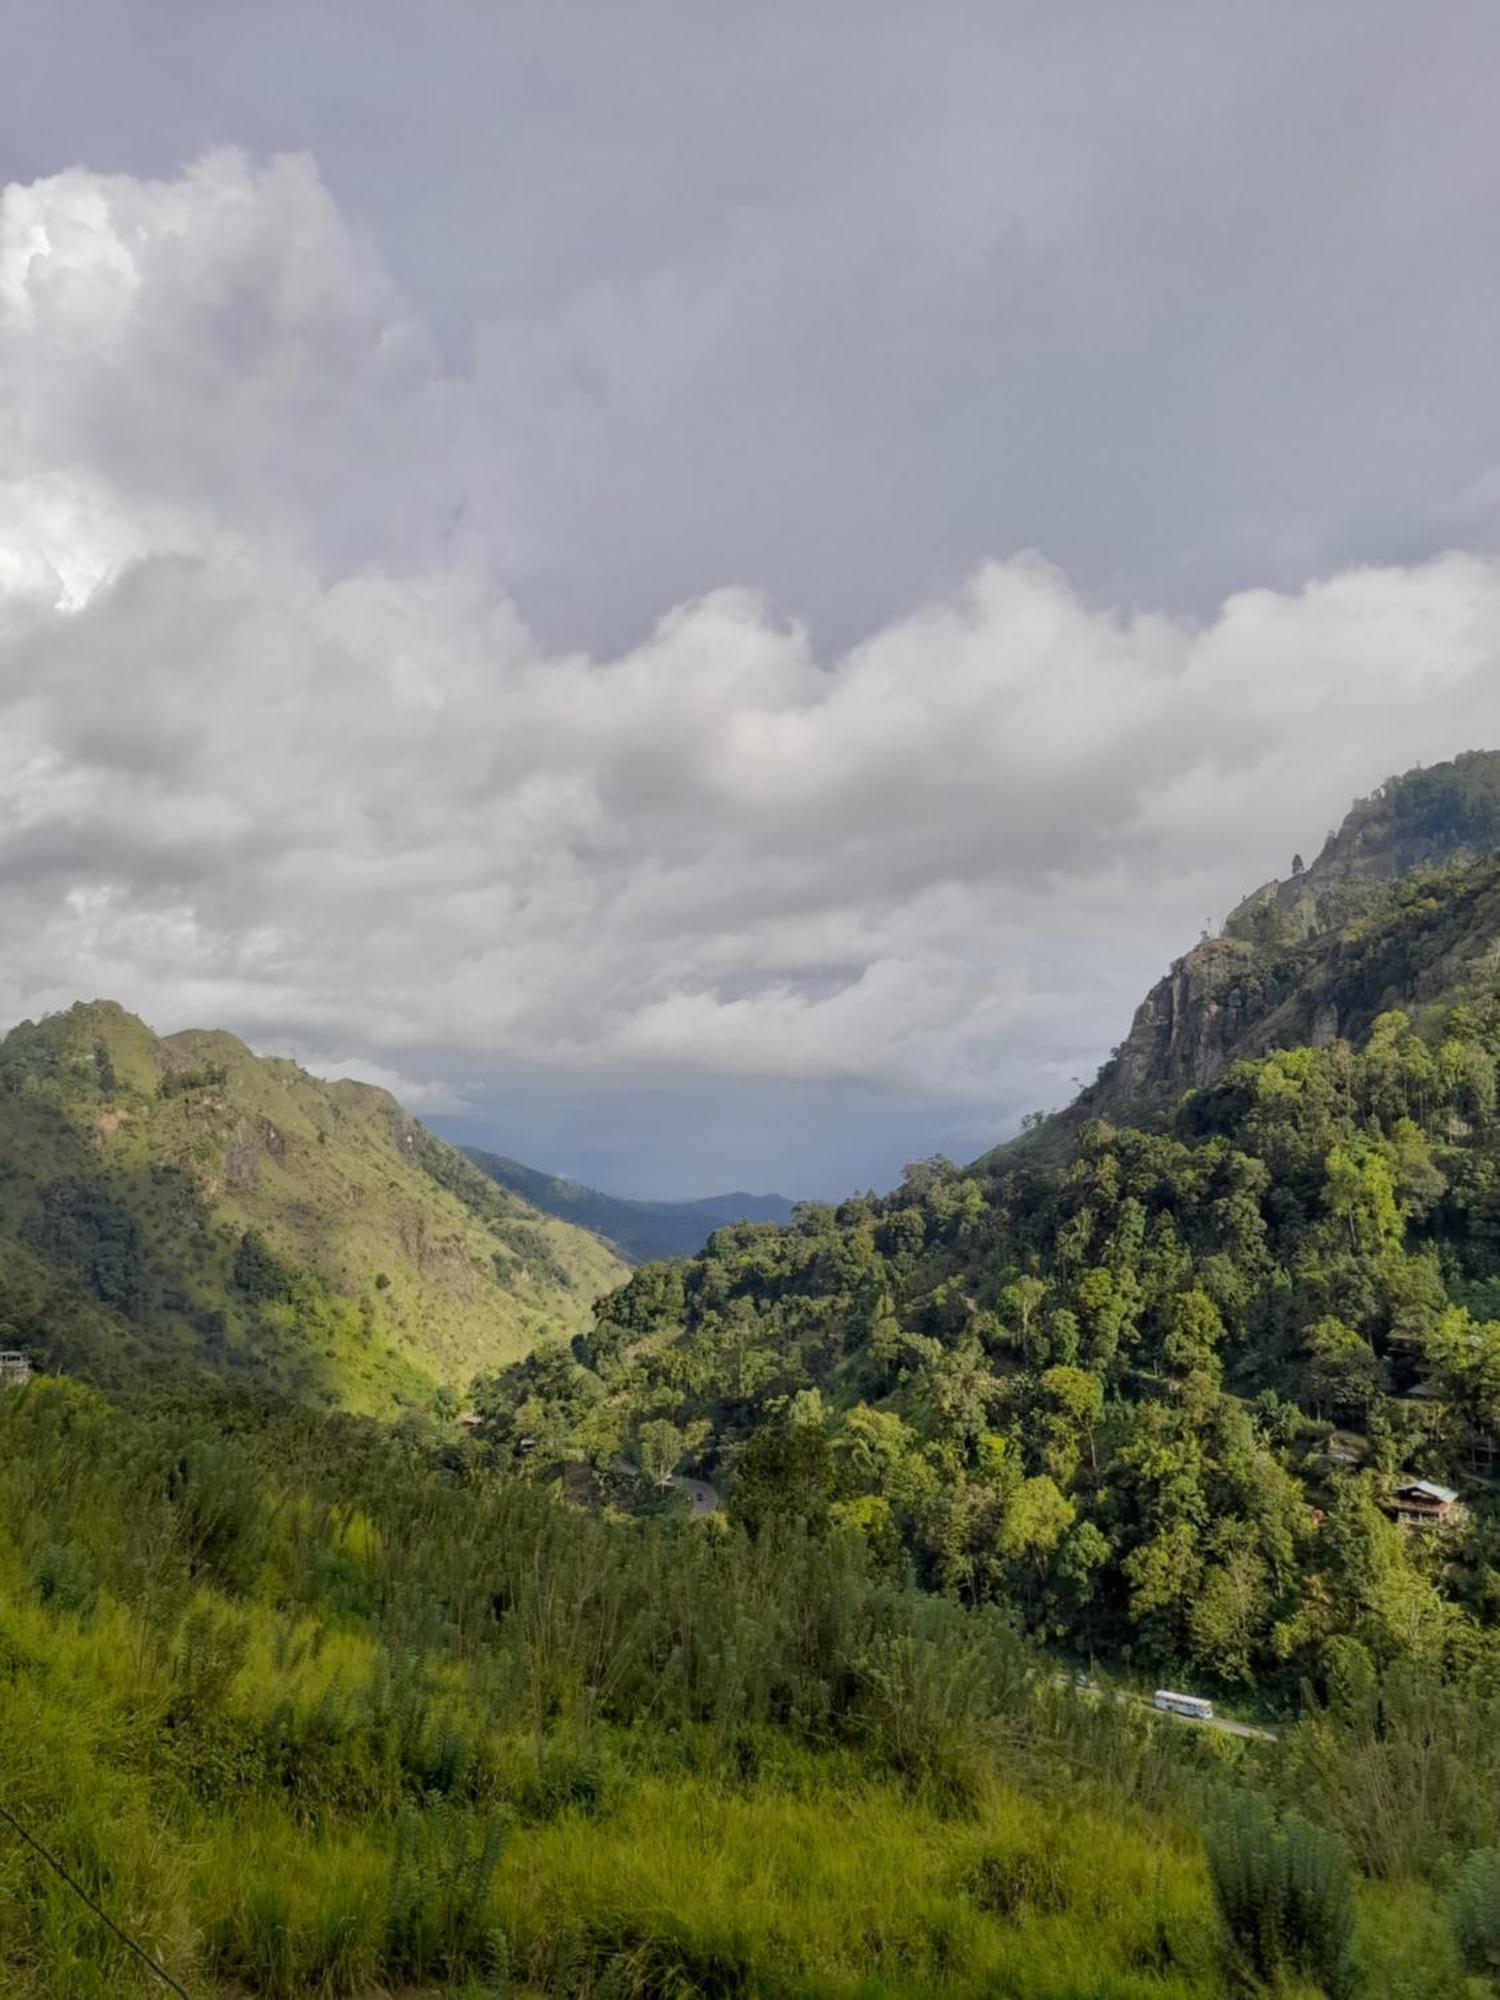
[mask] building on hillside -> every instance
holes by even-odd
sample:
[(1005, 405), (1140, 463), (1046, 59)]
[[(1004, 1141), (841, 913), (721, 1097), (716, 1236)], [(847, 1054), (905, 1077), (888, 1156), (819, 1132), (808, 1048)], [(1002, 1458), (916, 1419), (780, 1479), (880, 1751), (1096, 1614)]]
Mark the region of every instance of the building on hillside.
[(1453, 1518), (1458, 1498), (1456, 1490), (1429, 1480), (1408, 1480), (1397, 1487), (1392, 1497), (1392, 1504), (1398, 1524), (1404, 1526), (1425, 1526), (1446, 1523)]
[(30, 1380), (32, 1371), (29, 1359), (23, 1352), (12, 1350), (0, 1350), (0, 1389), (23, 1386)]

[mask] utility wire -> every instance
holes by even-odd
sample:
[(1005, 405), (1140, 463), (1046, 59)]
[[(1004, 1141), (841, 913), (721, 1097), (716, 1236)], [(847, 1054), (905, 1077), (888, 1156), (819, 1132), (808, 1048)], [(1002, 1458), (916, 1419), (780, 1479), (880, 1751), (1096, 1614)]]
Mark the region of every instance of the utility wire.
[(74, 1891), (100, 1921), (166, 1985), (183, 2000), (190, 2000), (188, 1993), (139, 1943), (120, 1927), (69, 1872), (60, 1860), (26, 1828), (10, 1809), (0, 1802), (0, 1816), (52, 1869), (68, 1887)]

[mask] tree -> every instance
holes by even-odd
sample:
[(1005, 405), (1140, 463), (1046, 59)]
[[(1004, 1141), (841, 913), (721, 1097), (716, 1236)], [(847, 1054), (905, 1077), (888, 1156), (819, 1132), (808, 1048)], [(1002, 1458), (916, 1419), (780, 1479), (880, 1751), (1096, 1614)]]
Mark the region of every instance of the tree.
[(1326, 1201), (1329, 1214), (1346, 1228), (1350, 1247), (1356, 1252), (1370, 1257), (1400, 1247), (1402, 1228), (1391, 1169), (1381, 1152), (1366, 1142), (1350, 1146), (1335, 1144), (1326, 1158)]
[(1492, 1433), (1500, 1429), (1500, 1321), (1478, 1322), (1462, 1307), (1449, 1307), (1424, 1343), (1424, 1359), (1442, 1378), (1457, 1388), (1479, 1427)]
[(236, 1251), (233, 1269), (234, 1284), (247, 1298), (257, 1302), (284, 1300), (291, 1296), (293, 1276), (291, 1268), (272, 1251), (261, 1232), (253, 1227), (243, 1233)]
[(1379, 1660), (1403, 1657), (1409, 1662), (1431, 1663), (1441, 1658), (1453, 1632), (1454, 1608), (1444, 1601), (1434, 1584), (1411, 1565), (1406, 1537), (1378, 1506), (1366, 1478), (1341, 1480), (1332, 1494), (1318, 1544), (1326, 1565), (1321, 1582), (1333, 1599), (1330, 1607), (1339, 1627), (1362, 1638)]
[(1024, 1480), (1013, 1495), (1003, 1517), (998, 1536), (999, 1552), (1012, 1561), (1025, 1562), (1039, 1571), (1074, 1522), (1076, 1506), (1063, 1495), (1050, 1477), (1042, 1475)]
[(1047, 1283), (1032, 1275), (1024, 1274), (1001, 1290), (999, 1302), (1006, 1332), (1020, 1351), (1033, 1361), (1041, 1360), (1047, 1351), (1047, 1342), (1040, 1326), (1040, 1309), (1047, 1295)]
[(736, 1470), (731, 1499), (732, 1511), (754, 1535), (774, 1520), (800, 1519), (817, 1525), (825, 1518), (834, 1481), (829, 1439), (823, 1430), (808, 1425), (790, 1425), (784, 1422), (764, 1424), (753, 1433)]
[(840, 1495), (848, 1496), (872, 1491), (897, 1500), (913, 1498), (914, 1487), (930, 1485), (932, 1472), (919, 1455), (917, 1437), (895, 1412), (859, 1403), (846, 1412), (831, 1437), (831, 1447)]
[(1219, 1349), (1226, 1331), (1215, 1303), (1202, 1288), (1193, 1288), (1179, 1294), (1173, 1301), (1168, 1332), (1163, 1344), (1163, 1356), (1172, 1367), (1185, 1371), (1202, 1370), (1217, 1375), (1219, 1370)]
[(1197, 1531), (1186, 1521), (1181, 1521), (1133, 1549), (1121, 1566), (1131, 1591), (1130, 1614), (1134, 1623), (1147, 1626), (1157, 1637), (1163, 1652), (1175, 1648), (1180, 1615), (1194, 1595), (1202, 1565)]
[(1340, 1415), (1363, 1415), (1383, 1384), (1384, 1368), (1370, 1344), (1335, 1316), (1325, 1315), (1308, 1328), (1302, 1342), (1308, 1365), (1308, 1395), (1313, 1407), (1321, 1413), (1325, 1409)]
[(921, 1370), (912, 1402), (923, 1431), (931, 1441), (948, 1447), (966, 1461), (989, 1426), (991, 1412), (1001, 1398), (1001, 1388), (979, 1343), (966, 1340), (962, 1346), (938, 1351)]
[(480, 1421), (474, 1434), (504, 1462), (522, 1465), (531, 1476), (551, 1471), (570, 1456), (589, 1456), (579, 1437), (580, 1425), (604, 1397), (599, 1380), (574, 1362), (567, 1348), (550, 1341), (493, 1377), (477, 1379), (473, 1386), (473, 1404)]
[[(1084, 1615), (1095, 1594), (1097, 1575), (1111, 1559), (1110, 1543), (1096, 1524), (1085, 1518), (1079, 1518), (1057, 1548), (1052, 1565), (1052, 1577), (1058, 1607), (1073, 1619), (1086, 1623)], [(1059, 1636), (1068, 1629), (1065, 1622), (1059, 1629)]]
[(661, 1488), (669, 1487), (683, 1454), (683, 1437), (677, 1427), (667, 1419), (654, 1419), (642, 1425), (638, 1437), (637, 1454), (641, 1471), (652, 1483)]
[(1401, 1117), (1392, 1127), (1390, 1137), (1391, 1162), (1397, 1197), (1406, 1218), (1424, 1219), (1446, 1191), (1446, 1179), (1433, 1161), (1430, 1145), (1418, 1125), (1408, 1117)]
[(1226, 1520), (1215, 1539), (1214, 1550), (1188, 1614), (1188, 1630), (1194, 1658), (1222, 1680), (1248, 1682), (1252, 1679), (1252, 1654), (1265, 1626), (1269, 1602), (1269, 1568), (1255, 1549), (1253, 1532), (1245, 1522)]
[(1094, 1456), (1094, 1429), (1103, 1411), (1104, 1396), (1103, 1385), (1099, 1378), (1075, 1367), (1060, 1364), (1044, 1372), (1039, 1385), (1048, 1408), (1044, 1421), (1047, 1466), (1056, 1478), (1066, 1484), (1074, 1477), (1086, 1441), (1092, 1463)]
[(1090, 1367), (1104, 1373), (1113, 1361), (1128, 1321), (1130, 1302), (1128, 1294), (1111, 1270), (1103, 1266), (1096, 1266), (1086, 1271), (1079, 1280), (1074, 1293), (1075, 1303), (1084, 1331), (1083, 1351)]

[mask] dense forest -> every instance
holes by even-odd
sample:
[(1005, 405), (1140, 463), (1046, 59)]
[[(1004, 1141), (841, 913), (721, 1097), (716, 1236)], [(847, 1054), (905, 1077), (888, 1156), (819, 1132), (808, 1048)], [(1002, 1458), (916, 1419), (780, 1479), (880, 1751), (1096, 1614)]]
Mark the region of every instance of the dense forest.
[[(430, 1371), (455, 1341), (377, 1319), (377, 1345), (411, 1371), (382, 1404), (355, 1369), (255, 1368), (300, 1312), (382, 1313), (367, 1239), (345, 1271), (242, 1190), (206, 1193), (192, 1154), (144, 1163), (143, 1196), (124, 1216), (12, 1150), (0, 1188), (0, 1345), (22, 1349), (39, 1376), (1, 1394), (0, 1801), (192, 1993), (285, 1996), (395, 1990), (602, 1996), (1184, 1996), (1247, 1991), (1424, 1999), (1500, 1988), (1500, 1006), (1492, 971), (1500, 926), (1500, 759), (1472, 758), (1383, 787), (1307, 867), (1257, 893), (1171, 973), (1081, 1102), (968, 1168), (924, 1161), (892, 1193), (718, 1230), (696, 1257), (643, 1265), (584, 1314), (477, 1353), (466, 1405)], [(125, 1090), (108, 1051), (79, 1083), (85, 1021), (59, 1085), (49, 1023), (0, 1047), (8, 1130), (75, 1138), (106, 1194), (129, 1186), (113, 1110), (160, 1136), (205, 1092), (217, 1150), (233, 1118), (201, 1049), (174, 1051)], [(0, 1840), (0, 1994), (147, 1992), (153, 1977), (20, 1837)], [(543, 1226), (468, 1182), (469, 1164), (362, 1099), (348, 1105), (394, 1196), (435, 1185), (465, 1259), (515, 1311), (510, 1231)], [(230, 1336), (159, 1345), (163, 1285), (219, 1286)], [(1160, 1717), (1141, 1696), (1165, 1682), (1211, 1696), (1243, 1734)], [(348, 1142), (325, 1107), (298, 1143), (305, 1164)]]
[[(541, 1351), (481, 1386), (482, 1433), (497, 1457), (533, 1477), (583, 1458), (604, 1487), (690, 1469), (723, 1486), (746, 1525), (788, 1514), (861, 1538), (877, 1564), (967, 1602), (1006, 1604), (1048, 1643), (1286, 1700), (1337, 1657), (1346, 1671), (1488, 1658), (1499, 1577), (1492, 1463), (1500, 1417), (1500, 1301), (1495, 1090), (1500, 1011), (1463, 1007), (1422, 1037), (1402, 1013), (1380, 1015), (1361, 1050), (1340, 1042), (1233, 1065), (1159, 1132), (1089, 1125), (1066, 1168), (1019, 1166), (981, 1177), (936, 1162), (913, 1168), (892, 1196), (803, 1212), (791, 1230), (724, 1230), (688, 1265), (646, 1267), (607, 1301), (572, 1353)], [(1397, 1525), (1396, 1489), (1415, 1478), (1462, 1490), (1462, 1498), (1418, 1534)]]
[[(1084, 1119), (1059, 1158), (1041, 1134), (965, 1173), (940, 1160), (915, 1166), (892, 1195), (802, 1210), (791, 1229), (725, 1229), (693, 1261), (646, 1267), (598, 1307), (594, 1327), (567, 1351), (545, 1348), (480, 1385), (481, 1432), (497, 1460), (534, 1477), (586, 1462), (603, 1497), (688, 1470), (720, 1486), (746, 1524), (788, 1514), (859, 1537), (886, 1570), (967, 1602), (1005, 1604), (1046, 1644), (1282, 1704), (1333, 1671), (1372, 1673), (1401, 1658), (1439, 1666), (1489, 1658), (1499, 1582), (1494, 1458), (1500, 1425), (1500, 1130), (1496, 1107), (1500, 1004), (1480, 996), (1374, 1013), (1363, 1036), (1228, 1061), (1212, 1082), (1138, 1127)], [(1496, 890), (1495, 862), (1402, 878), (1379, 915), (1341, 941), (1346, 989), (1364, 966), (1430, 962)], [(1437, 1489), (1416, 1532), (1399, 1495), (1414, 1481)]]

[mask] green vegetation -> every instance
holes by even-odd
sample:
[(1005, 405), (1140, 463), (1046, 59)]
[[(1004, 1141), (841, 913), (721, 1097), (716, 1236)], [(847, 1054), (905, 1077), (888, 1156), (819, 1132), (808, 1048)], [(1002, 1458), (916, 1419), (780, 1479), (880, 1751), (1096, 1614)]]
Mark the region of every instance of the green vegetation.
[[(682, 1441), (684, 1467), (720, 1485), (747, 1526), (789, 1513), (860, 1536), (877, 1563), (965, 1601), (1008, 1605), (1045, 1642), (1285, 1703), (1299, 1690), (1416, 1659), (1425, 1664), (1490, 1658), (1499, 1526), (1491, 1468), (1500, 1421), (1500, 1352), (1494, 1215), (1500, 1156), (1495, 1090), (1500, 1007), (1450, 1009), (1421, 1036), (1400, 1012), (1379, 1017), (1362, 1051), (1341, 1042), (1233, 1066), (1160, 1132), (1089, 1126), (1066, 1169), (1019, 1166), (983, 1176), (928, 1162), (888, 1198), (803, 1210), (793, 1228), (723, 1230), (686, 1266), (647, 1266), (607, 1301), (572, 1355), (538, 1356), (480, 1385), (482, 1432), (496, 1458), (536, 1476), (586, 1460), (609, 1489), (671, 1423)], [(1394, 1520), (1396, 1487), (1417, 1476), (1461, 1489), (1450, 1519), (1412, 1531)]]
[(1334, 1999), (1352, 1990), (1351, 1949), (1355, 1922), (1348, 1860), (1336, 1839), (1292, 1813), (1278, 1823), (1270, 1808), (1253, 1794), (1234, 1798), (1209, 1833), (1207, 1851), (1213, 1893), (1240, 1973), (1251, 1980), (1272, 1981), (1300, 1972)]
[[(366, 1996), (393, 1990), (665, 2000), (746, 1996), (1175, 2000), (1232, 1993), (1435, 2000), (1500, 1992), (1500, 1002), (1492, 972), (1500, 930), (1500, 760), (1478, 757), (1385, 786), (1310, 865), (1253, 897), (1148, 1000), (1130, 1040), (1077, 1107), (968, 1169), (924, 1161), (891, 1194), (718, 1229), (696, 1256), (623, 1274), (594, 1241), (534, 1209), (361, 1085), (324, 1085), (214, 1035), (157, 1040), (115, 1008), (79, 1008), (0, 1043), (0, 1344), (99, 1385), (45, 1378), (0, 1393), (0, 1797), (195, 1995)], [(145, 1992), (144, 1971), (28, 1848), (0, 1832), (0, 1996)], [(1239, 1735), (1155, 1714), (1141, 1691), (1185, 1685), (1261, 1726)]]
[[(1308, 945), (1363, 1032), (1229, 1062), (1162, 1113), (1148, 1088), (1134, 1125), (1081, 1117), (967, 1170), (925, 1161), (889, 1197), (802, 1208), (790, 1228), (725, 1228), (691, 1261), (641, 1268), (571, 1348), (489, 1377), (475, 1394), (493, 1459), (536, 1478), (587, 1465), (600, 1496), (628, 1505), (669, 1424), (680, 1443), (674, 1469), (712, 1482), (748, 1528), (781, 1514), (858, 1535), (885, 1571), (971, 1603), (1005, 1605), (1045, 1645), (1218, 1691), (1268, 1712), (1413, 1662), (1455, 1669), (1493, 1658), (1492, 1622), (1500, 1591), (1496, 1456), (1500, 1448), (1499, 999), (1480, 977), (1500, 932), (1500, 862), (1464, 858), (1444, 870), (1385, 884), (1359, 921)], [(1471, 828), (1500, 766), (1476, 759), (1387, 789), (1292, 887), (1320, 897), (1339, 869), (1386, 855), (1371, 829), (1433, 838), (1435, 800)], [(1415, 1527), (1397, 1493), (1414, 1479), (1456, 1492)], [(1412, 1012), (1375, 1002), (1412, 994)]]
[(354, 1082), (322, 1083), (286, 1061), (257, 1058), (228, 1034), (188, 1033), (160, 1039), (115, 1005), (97, 1003), (14, 1029), (0, 1044), (0, 1321), (36, 1361), (116, 1385), (203, 1369), (317, 1402), (383, 1413), (427, 1405), (441, 1384), (461, 1391), (477, 1366), (516, 1357), (540, 1338), (583, 1328), (592, 1300), (622, 1269), (597, 1239), (530, 1209), (417, 1124), (384, 1092)]
[(585, 1228), (606, 1239), (630, 1263), (693, 1254), (716, 1228), (741, 1221), (785, 1223), (791, 1219), (795, 1205), (778, 1195), (756, 1196), (740, 1192), (685, 1201), (629, 1200), (611, 1196), (569, 1180), (548, 1175), (499, 1155), (476, 1148), (464, 1148), (465, 1155), (492, 1180), (519, 1195), (540, 1211)]
[[(1360, 1758), (1359, 1723), (1330, 1707), (1274, 1749), (1172, 1725), (1133, 1705), (1076, 1697), (1027, 1651), (1006, 1615), (890, 1582), (856, 1535), (770, 1523), (754, 1538), (714, 1517), (615, 1521), (575, 1511), (531, 1482), (494, 1478), (478, 1450), (359, 1419), (314, 1414), (240, 1391), (133, 1410), (45, 1378), (0, 1398), (0, 1504), (13, 1531), (0, 1547), (0, 1795), (102, 1903), (195, 1994), (356, 1995), (407, 1983), (474, 1995), (892, 1995), (1198, 1997), (1224, 1993), (1242, 1954), (1243, 1917), (1221, 1926), (1198, 1830), (1298, 1795), (1308, 1754)], [(1339, 1900), (1344, 1836), (1327, 1830), (1236, 1892), (1235, 1914), (1270, 1884), (1278, 1947), (1305, 1995), (1341, 1992), (1346, 1944), (1361, 1994), (1444, 1997), (1461, 1993), (1471, 1928), (1450, 1922), (1443, 1847), (1413, 1838), (1389, 1883), (1357, 1885), (1352, 1926)], [(146, 1972), (19, 1840), (0, 1833), (0, 1994), (95, 2000), (153, 1990)], [(1421, 1732), (1387, 1730), (1389, 1804), (1419, 1816)], [(1490, 1729), (1473, 1780), (1500, 1798)]]

